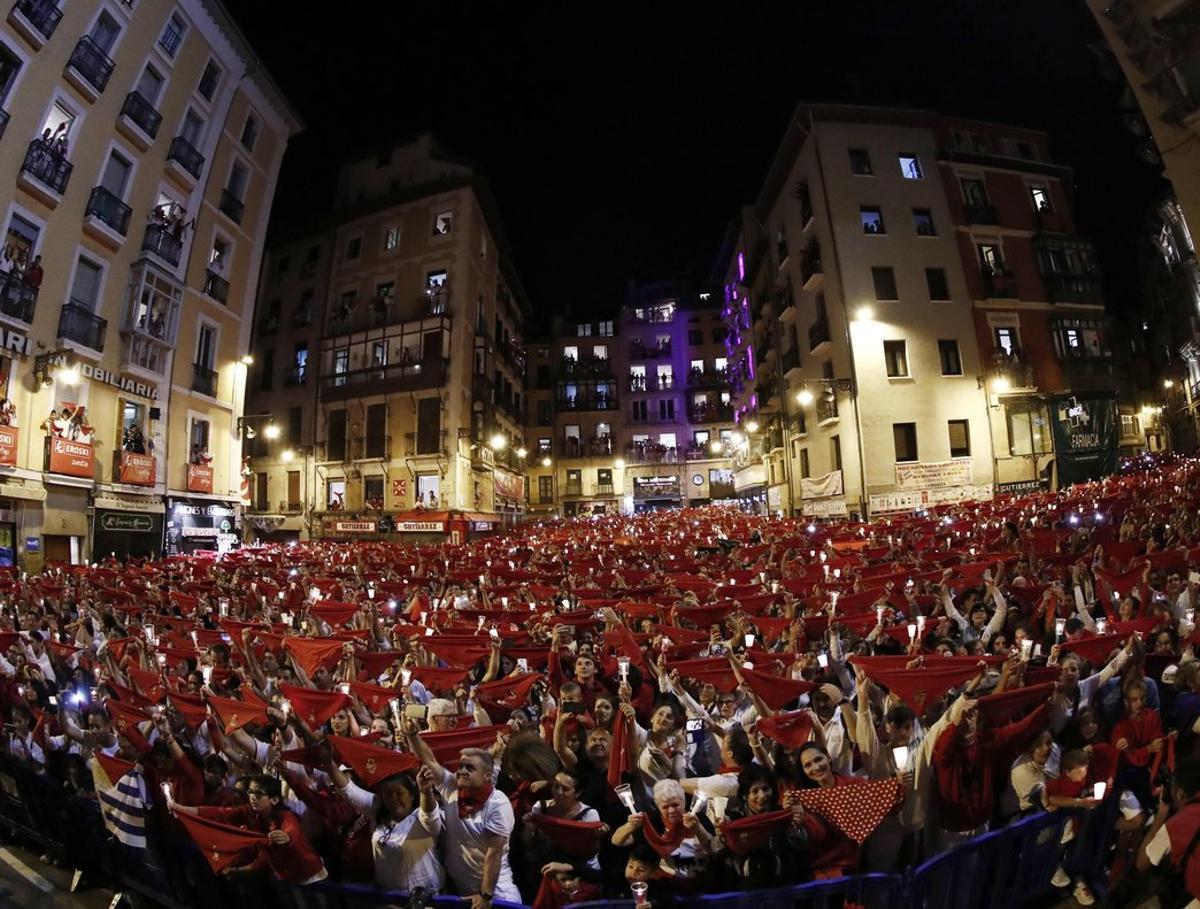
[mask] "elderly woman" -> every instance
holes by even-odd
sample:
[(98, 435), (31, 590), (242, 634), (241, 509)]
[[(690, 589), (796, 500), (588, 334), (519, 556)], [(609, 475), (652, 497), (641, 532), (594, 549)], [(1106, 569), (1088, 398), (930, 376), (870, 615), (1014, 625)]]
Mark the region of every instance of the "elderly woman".
[(640, 840), (651, 845), (676, 872), (678, 880), (694, 880), (703, 867), (708, 855), (713, 852), (713, 840), (711, 834), (694, 813), (685, 812), (686, 795), (680, 783), (674, 779), (661, 779), (654, 785), (653, 796), (658, 815), (657, 819), (642, 812), (633, 813), (612, 835), (612, 845), (624, 848)]

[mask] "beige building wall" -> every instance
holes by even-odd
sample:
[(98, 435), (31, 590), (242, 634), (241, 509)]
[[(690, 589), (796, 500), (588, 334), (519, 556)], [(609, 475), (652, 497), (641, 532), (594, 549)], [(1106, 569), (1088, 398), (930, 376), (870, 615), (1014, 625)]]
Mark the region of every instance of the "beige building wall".
[[(20, 437), (15, 462), (0, 469), (0, 552), (10, 517), (19, 555), (35, 568), (42, 558), (76, 561), (127, 546), (136, 554), (162, 550), (164, 498), (186, 493), (188, 413), (211, 420), (212, 496), (232, 507), (239, 498), (239, 454), (234, 428), (239, 389), (235, 366), (249, 339), (242, 320), (250, 308), (262, 240), (283, 148), (299, 122), (221, 6), (211, 0), (189, 0), (176, 4), (93, 2), (15, 6), (0, 27), (0, 44), (13, 74), (1, 96), (7, 119), (0, 157), (0, 197), (5, 247), (41, 256), (44, 275), (35, 301), (25, 280), (3, 275), (0, 314), (13, 356), (3, 367)], [(72, 475), (46, 469), (44, 418), (64, 404), (83, 405), (90, 428), (91, 463), (80, 453)], [(241, 225), (222, 223), (215, 207), (228, 180), (227, 164), (252, 108), (259, 123), (254, 151), (241, 151), (251, 177), (240, 190), (246, 209)], [(191, 387), (198, 319), (207, 318), (220, 332), (211, 360), (219, 375), (214, 395), (197, 398)], [(229, 283), (224, 304), (204, 296), (205, 267), (217, 231), (235, 241), (224, 279)], [(134, 424), (144, 435), (147, 452), (121, 476), (122, 434)], [(98, 512), (145, 514), (117, 541), (118, 518), (97, 541)], [(178, 214), (183, 231), (151, 220), (158, 208)], [(37, 141), (47, 127), (53, 137), (64, 122), (65, 149)]]

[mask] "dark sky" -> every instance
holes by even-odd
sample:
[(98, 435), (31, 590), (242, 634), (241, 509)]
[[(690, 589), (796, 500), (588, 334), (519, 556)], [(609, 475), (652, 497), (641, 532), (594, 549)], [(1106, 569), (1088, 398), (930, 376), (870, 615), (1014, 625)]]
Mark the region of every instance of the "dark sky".
[(447, 147), (481, 164), (497, 195), (516, 266), (537, 311), (609, 312), (621, 304), (627, 281), (707, 275), (728, 220), (756, 194), (794, 106), (800, 100), (912, 106), (1049, 130), (1056, 159), (1076, 169), (1076, 212), (1081, 232), (1096, 239), (1113, 309), (1134, 294), (1135, 239), (1150, 204), (1163, 185), (1157, 171), (1134, 156), (1135, 137), (1122, 127), (1116, 99), (1121, 87), (1105, 81), (1087, 45), (1100, 37), (1082, 0), (912, 0), (908, 3), (815, 0), (731, 4), (726, 14), (678, 4), (418, 3), (349, 4), (281, 22), (277, 4), (236, 0), (229, 7), (308, 126), (285, 156), (275, 219), (291, 221), (328, 208), (337, 157), (374, 141), (432, 129)]

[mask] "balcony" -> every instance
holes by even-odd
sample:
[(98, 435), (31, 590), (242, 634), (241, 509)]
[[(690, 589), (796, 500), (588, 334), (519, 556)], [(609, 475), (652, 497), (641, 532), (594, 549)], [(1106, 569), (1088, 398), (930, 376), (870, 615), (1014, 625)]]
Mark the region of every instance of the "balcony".
[(565, 377), (586, 378), (606, 378), (612, 376), (612, 367), (611, 360), (605, 357), (583, 356), (578, 359), (567, 356), (561, 358), (560, 375)]
[(645, 442), (636, 442), (626, 447), (624, 456), (627, 463), (632, 464), (658, 464), (667, 463), (672, 464), (681, 462), (683, 458), (679, 448), (672, 446), (668, 446), (655, 442), (647, 441)]
[(194, 363), (191, 389), (198, 393), (215, 398), (217, 392), (218, 372), (203, 364)]
[(726, 370), (709, 370), (691, 369), (688, 374), (687, 383), (688, 389), (707, 390), (724, 390), (728, 388), (728, 376)]
[(156, 483), (156, 460), (154, 456), (140, 453), (119, 450), (113, 452), (112, 477), (112, 482), (135, 486), (153, 487)]
[(157, 136), (163, 117), (150, 102), (137, 91), (132, 91), (127, 95), (120, 112), (118, 124), (124, 134), (145, 151)]
[(123, 333), (122, 369), (131, 371), (138, 370), (153, 374), (158, 377), (165, 375), (169, 362), (169, 357), (173, 347), (166, 342), (147, 334), (142, 330), (125, 329)]
[(219, 206), (220, 211), (236, 223), (241, 224), (244, 216), (244, 210), (245, 206), (244, 201), (228, 188), (222, 190)]
[(1015, 389), (1032, 388), (1037, 387), (1033, 366), (1024, 362), (1018, 356), (1008, 354), (1000, 348), (992, 351), (990, 359), (991, 367), (988, 373), (990, 388), (999, 392)]
[(405, 433), (405, 440), (404, 457), (410, 457), (424, 455), (446, 455), (448, 451), (448, 434), (447, 430), (441, 430), (438, 436), (423, 435), (418, 440), (418, 434), (414, 432)]
[(14, 5), (8, 17), (9, 22), (36, 51), (53, 35), (62, 17), (62, 12), (53, 0), (19, 0)]
[(790, 371), (801, 369), (801, 362), (798, 348), (791, 348), (780, 355), (780, 366), (781, 372), (786, 376)]
[(614, 493), (614, 488), (612, 483), (603, 483), (597, 482), (594, 487), (594, 495), (599, 496), (612, 496)]
[(984, 267), (982, 274), (985, 298), (1017, 298), (1016, 284), (1011, 270), (1005, 267), (994, 269)]
[(11, 276), (6, 276), (0, 284), (0, 314), (7, 318), (27, 324), (32, 324), (37, 301), (38, 290)]
[(73, 168), (72, 164), (62, 155), (57, 152), (52, 144), (38, 139), (30, 143), (21, 167), (19, 178), (22, 186), (51, 207), (57, 206), (66, 190)]
[(95, 101), (106, 87), (114, 67), (114, 63), (90, 35), (84, 35), (76, 45), (68, 61), (65, 73), (68, 80), (90, 101)]
[(418, 296), (416, 305), (403, 309), (396, 299), (372, 298), (367, 305), (356, 305), (352, 308), (347, 308), (342, 304), (336, 304), (328, 314), (325, 337), (332, 337), (370, 330), (436, 316), (448, 319), (452, 316), (446, 307), (434, 308), (428, 295)]
[(284, 375), (284, 384), (288, 387), (295, 387), (302, 386), (306, 383), (307, 375), (307, 367), (293, 366), (286, 371)]
[(181, 262), (182, 249), (182, 241), (173, 235), (165, 225), (152, 222), (146, 226), (140, 251), (151, 253), (174, 268)]
[(355, 438), (350, 440), (350, 455), (352, 460), (391, 460), (391, 436), (385, 435), (383, 436), (372, 436)]
[(815, 408), (818, 424), (822, 424), (828, 422), (839, 419), (838, 407), (836, 397), (822, 395), (817, 398)]
[(167, 172), (183, 187), (190, 190), (194, 188), (201, 175), (205, 161), (204, 157), (188, 140), (181, 136), (176, 136), (172, 141), (169, 148), (167, 158)]
[(731, 404), (719, 403), (698, 404), (692, 403), (688, 409), (689, 423), (703, 424), (721, 422), (730, 422), (733, 418), (733, 409)]
[(810, 352), (814, 353), (818, 353), (824, 350), (826, 346), (830, 344), (831, 338), (829, 324), (827, 318), (823, 317), (813, 323), (808, 330), (808, 339)]
[(1069, 302), (1088, 303), (1095, 305), (1103, 305), (1099, 276), (1094, 274), (1073, 274), (1053, 273), (1043, 276), (1048, 298), (1053, 303)]
[(73, 299), (61, 308), (57, 337), (61, 340), (77, 343), (97, 352), (104, 352), (107, 321), (97, 315), (84, 303)]
[(214, 272), (210, 268), (206, 272), (205, 281), (202, 290), (203, 294), (223, 304), (227, 303), (230, 287), (229, 282), (224, 278)]
[(570, 412), (608, 411), (617, 409), (618, 403), (615, 395), (598, 395), (589, 395), (561, 396), (556, 399), (556, 407), (559, 411)]
[(677, 386), (673, 375), (633, 375), (628, 378), (628, 387), (631, 392), (640, 392), (674, 390)]
[(989, 203), (965, 203), (964, 210), (967, 222), (971, 224), (998, 225), (999, 221), (995, 207)]
[(804, 253), (801, 263), (801, 284), (806, 289), (811, 289), (823, 275), (823, 266), (819, 244), (814, 242)]
[(664, 498), (679, 498), (682, 493), (679, 477), (647, 478), (635, 477), (633, 483), (633, 497), (637, 500)]
[(415, 363), (379, 365), (347, 372), (327, 374), (320, 377), (319, 396), (322, 401), (336, 401), (356, 397), (385, 395), (396, 392), (410, 391), (442, 387), (447, 380), (448, 360), (436, 358)]
[(85, 218), (84, 229), (96, 239), (114, 249), (120, 248), (127, 233), (131, 212), (131, 208), (118, 197), (103, 187), (98, 185), (91, 192), (84, 212)]
[(303, 510), (303, 504), (300, 502), (296, 502), (285, 500), (281, 500), (278, 504), (278, 513), (283, 514), (300, 514)]
[(1072, 391), (1096, 391), (1113, 389), (1115, 381), (1115, 360), (1110, 354), (1095, 356), (1084, 356), (1060, 355), (1060, 361), (1066, 381)]
[(636, 341), (631, 344), (630, 351), (630, 359), (635, 360), (665, 358), (670, 358), (672, 354), (672, 349), (670, 343), (648, 346), (642, 343)]
[(595, 457), (607, 457), (613, 455), (613, 445), (611, 436), (583, 439), (572, 437), (565, 438), (560, 447), (561, 457), (569, 459)]

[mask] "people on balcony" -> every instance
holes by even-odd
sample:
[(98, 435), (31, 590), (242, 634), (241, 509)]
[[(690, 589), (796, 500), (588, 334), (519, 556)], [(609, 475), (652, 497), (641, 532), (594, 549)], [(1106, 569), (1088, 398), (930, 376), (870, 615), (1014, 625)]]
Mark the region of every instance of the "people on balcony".
[(123, 434), (121, 446), (123, 451), (140, 454), (146, 454), (146, 441), (140, 425), (134, 423), (127, 427)]
[(205, 445), (197, 443), (192, 446), (190, 453), (189, 460), (191, 464), (203, 466), (210, 465), (213, 459), (211, 454)]
[(0, 426), (6, 426), (15, 427), (18, 425), (17, 420), (17, 414), (15, 404), (7, 396), (0, 399)]

